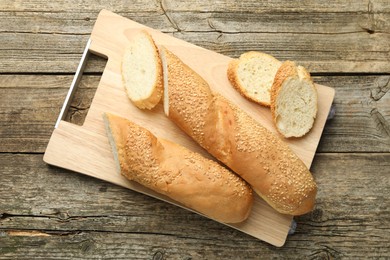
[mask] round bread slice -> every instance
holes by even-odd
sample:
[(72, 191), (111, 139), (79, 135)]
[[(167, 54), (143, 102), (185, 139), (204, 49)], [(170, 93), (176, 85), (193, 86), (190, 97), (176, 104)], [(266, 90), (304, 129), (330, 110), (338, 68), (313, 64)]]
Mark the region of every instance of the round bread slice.
[(281, 64), (281, 62), (272, 56), (261, 52), (251, 51), (242, 54), (239, 59), (235, 59), (230, 62), (227, 71), (228, 79), (236, 90), (243, 96), (252, 101), (268, 107), (270, 106), (270, 92), (275, 75)]
[(136, 106), (141, 109), (151, 109), (159, 103), (162, 97), (163, 89), (162, 65), (161, 62), (158, 49), (155, 44), (150, 34), (146, 31), (142, 30), (135, 35), (125, 50), (123, 57), (121, 71), (124, 85), (129, 98), (133, 103)]
[(278, 131), (286, 138), (293, 137), (300, 137), (309, 132), (313, 125), (317, 112), (317, 90), (309, 74), (305, 68), (301, 66), (297, 66), (293, 61), (286, 61), (281, 66), (276, 74), (274, 82), (271, 91), (271, 109), (273, 120)]

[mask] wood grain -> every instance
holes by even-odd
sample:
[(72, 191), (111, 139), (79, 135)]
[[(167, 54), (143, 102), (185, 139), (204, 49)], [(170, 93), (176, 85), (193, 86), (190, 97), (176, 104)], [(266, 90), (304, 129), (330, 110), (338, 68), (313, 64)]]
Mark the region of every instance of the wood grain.
[[(180, 32), (170, 34), (181, 39), (228, 56), (235, 57), (246, 51), (255, 50), (266, 52), (282, 60), (290, 59), (296, 61), (306, 67), (312, 72), (330, 72), (334, 71), (345, 72), (385, 72), (390, 70), (389, 63), (388, 64), (390, 47), (386, 44), (390, 38), (389, 34), (379, 33), (372, 35), (366, 33), (336, 34), (332, 35), (322, 34), (317, 35), (310, 33), (289, 33), (285, 34), (265, 33), (241, 33), (199, 32)], [(66, 72), (71, 73), (75, 71), (89, 35), (38, 34), (3, 33), (0, 39), (1, 53), (0, 73), (27, 72), (41, 73), (46, 72), (55, 73)], [(93, 72), (101, 72), (101, 68), (92, 68)], [(374, 60), (366, 63), (365, 60)]]
[[(388, 153), (372, 154), (321, 154), (317, 155), (312, 168), (319, 187), (318, 202), (315, 210), (310, 214), (296, 219), (298, 226), (295, 234), (288, 237), (286, 244), (278, 249), (256, 239), (190, 212), (120, 187), (58, 168), (51, 167), (42, 162), (42, 155), (20, 155), (4, 154), (0, 155), (0, 164), (4, 166), (2, 174), (2, 188), (0, 192), (0, 259), (16, 256), (22, 260), (50, 252), (62, 258), (111, 256), (115, 258), (151, 258), (160, 251), (167, 258), (229, 258), (233, 255), (240, 259), (253, 259), (260, 255), (271, 257), (295, 259), (310, 258), (322, 259), (333, 258), (385, 258), (390, 256), (386, 246), (390, 241), (388, 234), (390, 227), (389, 177), (390, 157)], [(13, 230), (27, 233), (8, 233)], [(11, 195), (18, 193), (17, 198)], [(15, 201), (10, 205), (9, 200)], [(91, 250), (84, 249), (91, 246)]]
[[(100, 10), (105, 6), (121, 15), (203, 47), (234, 57), (239, 56), (243, 51), (258, 50), (267, 52), (282, 60), (289, 59), (295, 60), (307, 67), (313, 72), (389, 72), (389, 47), (390, 17), (386, 0), (355, 3), (340, 5), (335, 1), (324, 6), (316, 1), (306, 1), (304, 5), (298, 5), (294, 2), (279, 1), (268, 4), (249, 1), (238, 4), (234, 2), (224, 1), (217, 3), (199, 3), (195, 5), (191, 2), (172, 3), (165, 1), (142, 4), (138, 2), (127, 5), (121, 2), (101, 1), (90, 6), (74, 2), (65, 8), (59, 4), (48, 5), (40, 1), (13, 4), (7, 0), (1, 3), (4, 7), (0, 13), (0, 59), (0, 72), (74, 72), (89, 34)], [(102, 68), (93, 66), (90, 71), (101, 72)]]
[[(240, 33), (246, 32), (259, 33), (302, 33), (325, 34), (374, 33), (383, 33), (389, 31), (389, 15), (380, 11), (376, 12), (374, 16), (367, 12), (358, 13), (354, 12), (303, 12), (297, 13), (290, 10), (256, 12), (245, 9), (236, 11), (230, 10), (221, 11), (215, 10), (204, 12), (197, 10), (192, 11), (187, 10), (163, 9), (158, 10), (132, 11), (120, 11), (115, 13), (167, 33), (178, 32), (203, 32)], [(65, 12), (21, 11), (17, 14), (9, 12), (0, 11), (0, 33), (12, 32), (17, 33), (55, 34), (76, 35), (89, 35), (100, 10), (84, 11), (75, 10), (72, 14)], [(30, 20), (34, 22), (32, 26), (25, 21)]]
[[(74, 76), (28, 75), (0, 75), (0, 115), (1, 133), (0, 137), (1, 141), (1, 152), (43, 152), (46, 147), (55, 123), (72, 80)], [(82, 77), (77, 94), (73, 100), (66, 119), (77, 124), (85, 117), (99, 81), (99, 76)]]
[(370, 7), (366, 2), (355, 2), (340, 4), (339, 0), (331, 0), (327, 2), (327, 5), (323, 5), (321, 0), (310, 0), (303, 3), (299, 1), (289, 1), (277, 0), (272, 2), (272, 5), (265, 2), (255, 2), (248, 0), (238, 2), (232, 1), (221, 1), (214, 3), (200, 1), (190, 6), (191, 1), (184, 1), (171, 3), (166, 1), (134, 1), (130, 4), (125, 4), (122, 0), (114, 4), (108, 0), (103, 0), (96, 3), (92, 0), (86, 0), (81, 3), (76, 0), (69, 0), (67, 5), (63, 5), (56, 3), (47, 4), (47, 2), (40, 0), (32, 0), (25, 2), (17, 2), (10, 0), (3, 0), (0, 6), (1, 10), (6, 11), (53, 11), (61, 12), (62, 11), (76, 12), (80, 10), (87, 11), (104, 9), (108, 5), (112, 6), (110, 10), (114, 12), (133, 11), (144, 11), (148, 10), (153, 11), (157, 10), (162, 4), (167, 9), (181, 10), (190, 12), (205, 11), (211, 12), (214, 11), (226, 11), (228, 10), (236, 12), (242, 11), (253, 12), (275, 11), (308, 12), (365, 12), (369, 7), (372, 11), (379, 12), (389, 12), (390, 8), (386, 0), (373, 0), (369, 2)]

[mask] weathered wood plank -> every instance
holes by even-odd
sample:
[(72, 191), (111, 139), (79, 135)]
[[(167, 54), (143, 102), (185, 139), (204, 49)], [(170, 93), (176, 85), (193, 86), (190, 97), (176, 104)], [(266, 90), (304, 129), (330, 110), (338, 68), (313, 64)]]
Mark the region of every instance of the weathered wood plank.
[(149, 1), (136, 0), (129, 3), (125, 1), (120, 1), (112, 2), (108, 0), (103, 0), (98, 2), (91, 0), (80, 2), (76, 0), (71, 0), (64, 4), (56, 2), (50, 4), (43, 0), (33, 0), (20, 2), (11, 0), (3, 0), (0, 5), (0, 10), (7, 11), (64, 11), (71, 12), (90, 11), (92, 10), (97, 11), (105, 8), (114, 12), (125, 11), (135, 11), (158, 10), (162, 5), (168, 10), (177, 10), (191, 12), (195, 12), (199, 10), (204, 12), (221, 11), (248, 12), (279, 12), (283, 11), (298, 12), (363, 12), (369, 10), (374, 12), (383, 11), (390, 12), (390, 7), (387, 0), (370, 0), (369, 2), (361, 1), (340, 2), (339, 0), (329, 0), (325, 6), (321, 0), (290, 1), (278, 0), (270, 2), (262, 1), (255, 1), (247, 0), (238, 2), (236, 1), (219, 1), (215, 2), (199, 1), (195, 3), (189, 0), (177, 2), (163, 1)]
[[(235, 12), (231, 10), (221, 11), (222, 10), (204, 12), (200, 9), (189, 12), (185, 10), (166, 9), (132, 12), (116, 12), (120, 15), (164, 32), (207, 32), (214, 31), (226, 33), (241, 33), (245, 32), (260, 33), (303, 33), (326, 34), (335, 34), (363, 32), (371, 33), (390, 32), (390, 14), (381, 11), (373, 13), (369, 12), (354, 12), (348, 13), (326, 12), (312, 13), (301, 12), (297, 13), (290, 10), (285, 10), (281, 12), (264, 12), (260, 14), (249, 10), (242, 10)], [(8, 12), (0, 11), (0, 33), (10, 32), (15, 33), (78, 34), (90, 34), (99, 12), (82, 10), (73, 13), (65, 12), (30, 12), (26, 11), (18, 12)]]
[[(289, 237), (285, 246), (279, 250), (251, 237), (195, 214), (122, 188), (101, 181), (53, 167), (46, 166), (42, 161), (41, 155), (22, 155), (0, 154), (0, 164), (4, 166), (0, 194), (0, 257), (14, 257), (25, 259), (47, 253), (64, 258), (72, 256), (83, 257), (116, 257), (137, 258), (150, 258), (159, 248), (167, 258), (197, 257), (210, 259), (237, 256), (247, 259), (262, 255), (273, 257), (299, 258), (330, 257), (337, 258), (390, 257), (390, 252), (386, 245), (390, 243), (389, 230), (390, 217), (389, 184), (390, 154), (350, 154), (319, 154), (313, 163), (313, 172), (319, 187), (316, 209), (310, 214), (297, 218), (298, 226), (295, 234)], [(94, 250), (84, 250), (89, 246)]]
[(120, 11), (133, 12), (157, 11), (160, 7), (159, 1), (151, 0), (147, 0), (117, 1), (113, 2), (108, 0), (97, 1), (91, 0), (84, 1), (70, 0), (65, 3), (59, 2), (53, 2), (49, 3), (43, 0), (16, 1), (10, 0), (2, 0), (0, 4), (0, 10), (4, 11), (15, 12), (25, 11), (44, 12), (66, 12), (73, 13), (93, 11), (97, 12), (103, 9), (120, 12)]
[[(361, 238), (335, 235), (330, 234), (329, 237), (318, 237), (324, 241), (315, 243), (302, 237), (300, 241), (295, 241), (286, 245), (281, 249), (273, 248), (258, 241), (249, 240), (244, 238), (232, 238), (228, 235), (229, 240), (221, 234), (220, 239), (197, 238), (176, 236), (166, 234), (142, 233), (138, 234), (95, 232), (88, 232), (57, 234), (50, 234), (50, 236), (25, 233), (20, 235), (16, 231), (9, 235), (4, 231), (4, 237), (0, 238), (1, 245), (0, 252), (0, 259), (71, 259), (233, 259), (353, 259), (389, 259), (389, 254), (386, 244), (378, 244), (377, 240), (366, 240), (364, 234), (360, 234)], [(332, 243), (328, 242), (332, 237), (338, 240)]]
[[(73, 76), (26, 75), (2, 75), (0, 82), (0, 102), (1, 148), (2, 152), (42, 152), (44, 151), (63, 103), (71, 83)], [(80, 115), (86, 114), (98, 84), (100, 76), (91, 76), (89, 77), (84, 77), (80, 83), (78, 93), (72, 101), (70, 110), (68, 114), (67, 120), (80, 124)]]
[[(313, 79), (318, 83), (336, 88), (336, 97), (334, 103), (336, 110), (336, 117), (328, 122), (325, 128), (318, 151), (323, 152), (390, 152), (390, 76), (318, 76)], [(73, 76), (59, 75), (0, 75), (0, 98), (1, 152), (40, 152), (44, 151), (71, 82)], [(94, 89), (98, 84), (100, 76), (89, 75), (84, 77), (80, 86), (80, 94), (73, 99), (71, 112), (68, 114), (72, 122), (79, 124), (88, 111), (88, 107), (94, 94)]]
[[(91, 32), (94, 24), (99, 13), (99, 10), (92, 11), (78, 10), (75, 12), (57, 12), (35, 11), (31, 12), (27, 11), (13, 12), (5, 12), (0, 9), (0, 33), (12, 32), (13, 33), (31, 33), (54, 34), (76, 34), (80, 35), (85, 34), (89, 35)], [(126, 12), (121, 11), (116, 14), (124, 16), (143, 24), (158, 25), (160, 29), (169, 31), (170, 27), (172, 31), (172, 25), (162, 11), (153, 10)], [(26, 23), (26, 21), (31, 21), (31, 23)]]
[(222, 1), (214, 2), (200, 1), (192, 5), (185, 1), (176, 2), (164, 1), (163, 2), (167, 10), (173, 9), (176, 10), (180, 10), (190, 12), (195, 12), (201, 9), (203, 12), (218, 11), (251, 12), (255, 13), (272, 12), (299, 12), (303, 13), (320, 12), (364, 12), (369, 10), (372, 12), (390, 12), (390, 7), (387, 0), (381, 0), (359, 1), (341, 2), (336, 0), (327, 1), (326, 5), (320, 0), (308, 0), (302, 1), (296, 0), (292, 1), (278, 0), (270, 2), (264, 1), (257, 1), (245, 0), (243, 1)]
[[(254, 50), (266, 51), (280, 59), (292, 59), (300, 62), (314, 72), (390, 72), (389, 58), (390, 14), (383, 8), (376, 9), (372, 6), (383, 4), (379, 1), (371, 5), (351, 4), (354, 8), (350, 9), (349, 5), (331, 4), (322, 9), (324, 5), (317, 6), (316, 12), (307, 11), (298, 13), (287, 4), (281, 2), (257, 9), (256, 4), (247, 3), (240, 5), (235, 4), (233, 9), (217, 9), (218, 4), (201, 5), (191, 9), (192, 3), (186, 9), (182, 4), (154, 3), (137, 11), (131, 8), (121, 10), (119, 14), (151, 27), (170, 33), (182, 39), (201, 46), (237, 58), (243, 51)], [(4, 11), (0, 13), (0, 72), (8, 73), (17, 72), (39, 72), (62, 73), (74, 71), (98, 13), (99, 7), (74, 11), (48, 12), (49, 8), (53, 9), (57, 6), (40, 6), (39, 0), (36, 9), (21, 5), (19, 11)], [(91, 66), (91, 71), (102, 72), (102, 67)], [(227, 7), (233, 4), (225, 3)], [(308, 1), (308, 6), (313, 2)], [(136, 3), (134, 8), (138, 8)]]
[(335, 117), (327, 123), (326, 127), (319, 146), (318, 151), (323, 152), (346, 152), (350, 151), (363, 152), (371, 152), (390, 151), (390, 76), (362, 76), (354, 77), (336, 76), (332, 77), (325, 76), (321, 77), (314, 77), (315, 82), (333, 87), (337, 90), (334, 102), (336, 113)]
[(309, 13), (281, 12), (263, 13), (229, 12), (185, 13), (174, 11), (172, 12), (167, 12), (171, 22), (171, 28), (183, 32), (198, 31), (202, 32), (209, 31), (216, 31), (226, 33), (242, 33), (246, 32), (257, 33), (266, 33), (270, 32), (283, 34), (292, 33), (335, 34), (344, 34), (360, 32), (372, 33), (389, 32), (390, 22), (390, 15), (386, 13), (380, 13), (373, 15), (366, 13)]
[[(382, 33), (369, 34), (365, 32), (332, 35), (328, 34), (296, 33), (281, 34), (277, 33), (242, 33), (198, 32), (182, 32), (172, 34), (176, 37), (200, 46), (235, 58), (245, 51), (256, 50), (266, 52), (282, 60), (290, 59), (299, 62), (313, 72), (390, 72), (390, 48), (387, 44), (390, 40), (390, 34)], [(89, 35), (38, 34), (32, 33), (2, 33), (0, 40), (0, 72), (5, 73), (24, 72), (55, 73), (74, 72), (79, 62), (83, 50)], [(90, 71), (99, 72), (103, 68), (99, 67)]]

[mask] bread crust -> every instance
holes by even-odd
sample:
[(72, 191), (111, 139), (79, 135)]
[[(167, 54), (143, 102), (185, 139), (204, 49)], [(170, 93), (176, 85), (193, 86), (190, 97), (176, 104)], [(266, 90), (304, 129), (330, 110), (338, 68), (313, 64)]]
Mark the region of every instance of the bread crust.
[(165, 49), (165, 54), (168, 66), (166, 73), (168, 73), (169, 105), (169, 117), (183, 130), (211, 154), (234, 171), (250, 184), (256, 192), (278, 211), (285, 214), (296, 215), (304, 214), (312, 210), (314, 206), (317, 187), (311, 174), (302, 161), (296, 156), (288, 146), (275, 135), (259, 124), (252, 118), (225, 98), (219, 95), (212, 93), (206, 81), (173, 54)]
[(239, 177), (217, 163), (185, 148), (175, 143), (163, 139), (159, 139), (146, 129), (126, 119), (110, 114), (105, 114), (105, 121), (113, 150), (117, 157), (120, 173), (128, 179), (135, 181), (157, 192), (165, 195), (181, 203), (186, 206), (220, 222), (231, 223), (243, 222), (249, 215), (253, 202), (252, 190), (248, 184)]
[[(159, 103), (162, 98), (163, 92), (163, 79), (162, 64), (160, 56), (159, 51), (151, 35), (145, 30), (141, 30), (134, 36), (133, 41), (137, 41), (137, 38), (142, 37), (146, 37), (148, 40), (153, 50), (153, 54), (155, 62), (154, 64), (156, 71), (156, 77), (153, 88), (149, 96), (143, 99), (137, 99), (131, 92), (127, 91), (127, 87), (125, 87), (129, 98), (133, 103), (137, 107), (141, 109), (152, 109)], [(126, 86), (125, 71), (124, 65), (122, 60), (121, 68), (122, 80), (124, 86)], [(128, 51), (126, 47), (124, 57)]]
[(270, 102), (267, 102), (263, 100), (258, 99), (251, 95), (247, 93), (247, 91), (244, 86), (240, 83), (240, 81), (238, 73), (238, 69), (239, 65), (254, 57), (258, 57), (262, 56), (266, 57), (274, 62), (279, 64), (281, 62), (272, 56), (265, 53), (254, 51), (250, 51), (242, 54), (241, 55), (238, 59), (234, 59), (229, 62), (227, 72), (227, 76), (230, 82), (235, 89), (244, 97), (249, 100), (259, 104), (263, 106), (268, 107), (270, 106)]
[[(282, 136), (287, 137), (277, 126), (277, 119), (278, 113), (277, 115), (276, 109), (277, 99), (284, 83), (286, 81), (292, 77), (310, 82), (310, 84), (314, 90), (317, 94), (313, 80), (311, 78), (310, 74), (304, 67), (295, 65), (295, 62), (287, 60), (281, 66), (276, 74), (271, 90), (271, 106), (270, 106), (272, 118), (277, 130)], [(294, 137), (299, 137), (303, 136), (309, 132), (311, 128), (309, 128), (299, 136)], [(315, 108), (314, 115), (318, 114), (317, 113), (317, 105)], [(315, 103), (317, 104), (317, 100), (318, 98), (316, 93), (315, 98)]]

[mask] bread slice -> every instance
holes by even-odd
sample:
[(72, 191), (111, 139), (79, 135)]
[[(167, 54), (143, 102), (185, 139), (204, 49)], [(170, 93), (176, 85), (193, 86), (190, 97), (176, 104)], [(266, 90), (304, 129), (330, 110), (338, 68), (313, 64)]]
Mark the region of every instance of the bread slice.
[(159, 103), (161, 99), (163, 91), (162, 67), (158, 49), (155, 44), (150, 34), (146, 31), (142, 30), (135, 35), (125, 50), (123, 57), (121, 70), (123, 82), (129, 98), (134, 104), (136, 106), (141, 109), (151, 109)]
[(317, 114), (317, 90), (309, 74), (305, 68), (301, 66), (297, 66), (293, 61), (285, 61), (276, 74), (271, 93), (271, 109), (273, 120), (278, 131), (286, 138), (293, 137), (300, 137), (309, 132), (313, 125)]
[(229, 80), (235, 89), (242, 95), (248, 99), (255, 102), (268, 107), (270, 106), (270, 91), (273, 83), (274, 77), (281, 64), (281, 62), (272, 56), (261, 52), (250, 51), (243, 54), (237, 59), (232, 60), (229, 64), (227, 72)]
[(249, 215), (253, 204), (253, 195), (252, 190), (246, 182), (232, 172), (213, 161), (202, 156), (198, 153), (189, 150), (181, 145), (156, 137), (148, 130), (124, 118), (107, 113), (103, 115), (109, 141), (111, 145), (118, 171), (125, 177), (159, 193), (165, 195), (187, 207), (218, 221), (228, 223), (236, 223), (244, 221)]

